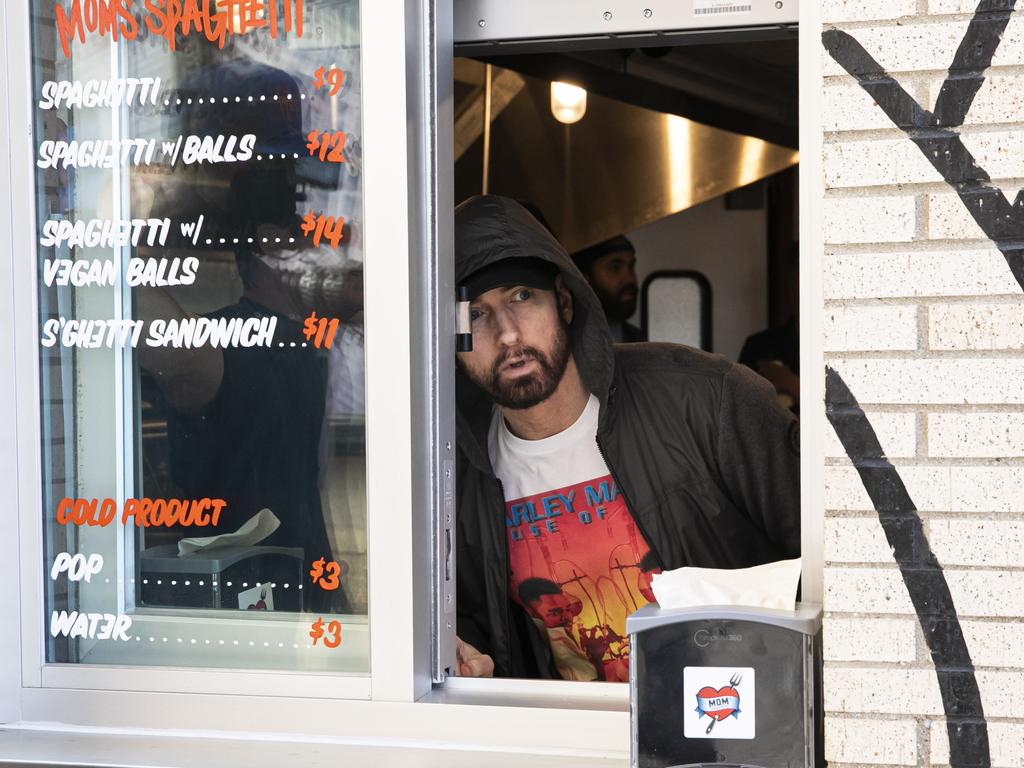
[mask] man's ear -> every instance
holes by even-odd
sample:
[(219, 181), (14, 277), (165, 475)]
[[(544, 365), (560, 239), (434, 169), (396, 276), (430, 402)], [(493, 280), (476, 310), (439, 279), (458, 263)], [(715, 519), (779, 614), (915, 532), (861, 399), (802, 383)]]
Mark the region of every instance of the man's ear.
[(563, 274), (559, 273), (555, 278), (555, 290), (560, 314), (567, 325), (572, 323), (574, 313), (573, 296), (571, 292), (565, 284)]

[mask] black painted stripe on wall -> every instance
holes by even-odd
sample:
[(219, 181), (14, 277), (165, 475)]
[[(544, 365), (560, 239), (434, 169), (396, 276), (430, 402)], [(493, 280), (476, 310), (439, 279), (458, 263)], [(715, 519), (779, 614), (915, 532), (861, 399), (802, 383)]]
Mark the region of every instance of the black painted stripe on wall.
[(918, 511), (895, 467), (887, 460), (871, 424), (843, 380), (835, 370), (826, 367), (826, 415), (854, 465), (874, 506), (922, 628), (936, 671), (946, 719), (950, 745), (950, 764), (956, 768), (987, 768), (990, 764), (987, 727), (974, 668), (942, 568), (929, 546)]
[(922, 107), (905, 90), (850, 34), (836, 29), (826, 30), (822, 36), (824, 46), (833, 59), (858, 81), (896, 126), (900, 127), (957, 194), (981, 229), (1002, 253), (1019, 285), (1024, 289), (1024, 190), (1020, 191), (1011, 205), (1000, 190), (992, 185), (990, 176), (979, 164), (953, 129), (961, 125), (981, 86), (1017, 0), (982, 0), (955, 55), (937, 99), (934, 113)]
[[(826, 368), (826, 412), (873, 503), (921, 625), (936, 671), (945, 712), (952, 768), (988, 768), (991, 763), (987, 727), (974, 668), (944, 574), (927, 541), (918, 512), (894, 466), (885, 457), (868, 419), (837, 372)], [(981, 0), (955, 55), (932, 112), (920, 106), (852, 35), (835, 29), (823, 32), (823, 45), (832, 57), (854, 77), (893, 122), (903, 130), (956, 193), (981, 229), (1001, 252), (1019, 285), (1024, 289), (1024, 189), (1011, 205), (965, 146), (955, 129), (961, 126), (982, 85), (1017, 0)]]

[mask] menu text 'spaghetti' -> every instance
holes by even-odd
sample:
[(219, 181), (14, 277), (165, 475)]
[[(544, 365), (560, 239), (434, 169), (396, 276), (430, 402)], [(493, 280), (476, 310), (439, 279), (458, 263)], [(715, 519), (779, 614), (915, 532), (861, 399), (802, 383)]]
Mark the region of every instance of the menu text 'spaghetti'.
[(90, 35), (130, 41), (151, 35), (165, 39), (170, 50), (175, 50), (178, 36), (200, 35), (207, 41), (222, 48), (229, 37), (265, 28), (274, 39), (282, 32), (292, 32), (301, 38), (303, 34), (303, 0), (285, 0), (281, 8), (275, 0), (146, 0), (136, 3), (131, 0), (74, 0), (67, 11), (61, 4), (55, 5), (56, 24), (64, 56), (70, 56), (73, 41), (84, 43)]

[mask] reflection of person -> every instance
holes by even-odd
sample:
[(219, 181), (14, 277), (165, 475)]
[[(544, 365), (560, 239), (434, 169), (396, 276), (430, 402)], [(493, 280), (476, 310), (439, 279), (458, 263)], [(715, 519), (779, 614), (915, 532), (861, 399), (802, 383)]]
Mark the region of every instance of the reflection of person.
[(642, 331), (627, 321), (636, 311), (638, 292), (638, 284), (635, 266), (637, 261), (633, 244), (624, 236), (620, 235), (572, 254), (573, 261), (587, 279), (601, 303), (614, 342), (636, 342), (645, 341)]
[(739, 362), (749, 367), (770, 381), (776, 389), (778, 401), (798, 414), (800, 398), (799, 365), (799, 244), (793, 244), (788, 255), (785, 298), (792, 312), (786, 323), (780, 326), (762, 331), (747, 338), (740, 353)]
[(570, 600), (559, 585), (547, 579), (534, 577), (522, 581), (517, 590), (520, 601), (526, 608), (537, 625), (545, 630), (552, 652), (555, 664), (562, 678), (574, 680), (595, 680), (598, 676), (596, 668), (572, 634), (574, 618), (581, 612), (582, 604), (577, 600)]
[(344, 415), (361, 415), (365, 413), (364, 337), (363, 318), (363, 271), (361, 265), (345, 273), (339, 299), (335, 304), (336, 314), (343, 324), (329, 351), (328, 411), (331, 416)]
[[(326, 407), (327, 353), (306, 346), (301, 319), (309, 312), (301, 293), (290, 286), (300, 254), (280, 247), (295, 230), (296, 182), (288, 161), (190, 168), (185, 183), (175, 179), (156, 189), (158, 204), (178, 213), (188, 205), (204, 215), (209, 231), (232, 241), (243, 294), (237, 301), (204, 315), (213, 318), (277, 318), (272, 346), (181, 349), (139, 346), (139, 365), (153, 376), (168, 405), (168, 441), (172, 477), (184, 493), (196, 497), (222, 498), (228, 503), (212, 535), (233, 531), (266, 506), (280, 519), (280, 527), (260, 544), (303, 549), (303, 574), (321, 557), (332, 558), (320, 496), (321, 442)], [(190, 128), (197, 132), (256, 133), (257, 145), (278, 148), (301, 137), (301, 112), (271, 106), (251, 126), (238, 123), (243, 115), (238, 109), (207, 109), (212, 125), (192, 112)], [(234, 62), (205, 70), (189, 81), (189, 87), (205, 93), (237, 93), (243, 84), (263, 83), (268, 92), (299, 94), (294, 80), (282, 71), (249, 62)], [(137, 303), (140, 320), (192, 318), (165, 290), (139, 289)], [(348, 611), (344, 586), (336, 591), (305, 590), (305, 607), (315, 610)]]
[(574, 588), (584, 601), (577, 623), (587, 628), (588, 642), (625, 636), (625, 615), (645, 602), (636, 579), (625, 579), (611, 564), (642, 563), (649, 550), (660, 567), (746, 567), (799, 554), (799, 465), (796, 419), (775, 403), (769, 386), (746, 368), (690, 348), (664, 344), (612, 346), (598, 298), (558, 244), (518, 203), (487, 195), (463, 203), (455, 214), (456, 280), (470, 295), (473, 350), (459, 353), (457, 382), (458, 468), (457, 609), (461, 656), (480, 663), (460, 666), (474, 674), (489, 673), (488, 657), (497, 676), (561, 677), (550, 638), (540, 632), (513, 585), (536, 575)]

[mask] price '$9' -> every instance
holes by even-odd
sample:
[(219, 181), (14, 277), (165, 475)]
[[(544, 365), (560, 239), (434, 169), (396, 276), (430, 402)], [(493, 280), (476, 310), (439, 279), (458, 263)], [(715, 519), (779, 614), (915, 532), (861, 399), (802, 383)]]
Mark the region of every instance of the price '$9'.
[(337, 95), (343, 86), (345, 79), (343, 70), (337, 67), (327, 68), (322, 66), (315, 71), (314, 88), (318, 91), (325, 87), (329, 87), (328, 97)]

